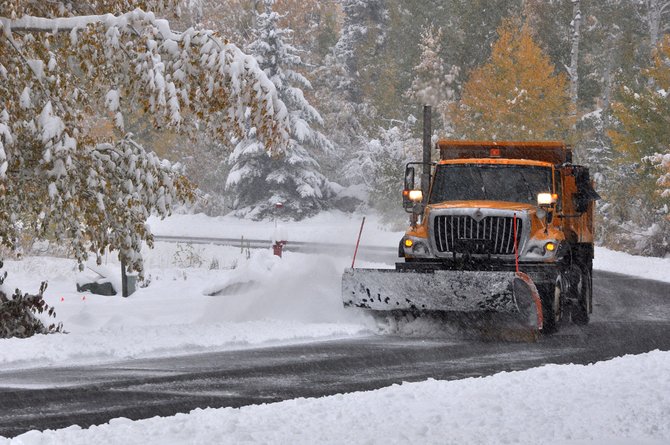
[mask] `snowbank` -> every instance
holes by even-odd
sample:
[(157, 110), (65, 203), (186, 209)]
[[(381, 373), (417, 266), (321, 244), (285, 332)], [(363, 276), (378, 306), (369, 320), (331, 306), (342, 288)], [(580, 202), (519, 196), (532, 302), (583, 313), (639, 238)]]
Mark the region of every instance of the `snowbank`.
[(600, 247), (596, 247), (594, 262), (594, 269), (624, 274), (647, 279), (670, 282), (670, 258), (662, 258), (637, 256)]
[(29, 432), (10, 440), (0, 440), (0, 444), (85, 444), (98, 443), (121, 444), (209, 443), (342, 444), (385, 444), (404, 443), (441, 444), (527, 444), (535, 443), (557, 444), (668, 444), (670, 439), (670, 353), (656, 351), (638, 356), (628, 356), (590, 365), (549, 365), (524, 371), (501, 373), (488, 377), (449, 381), (429, 381), (396, 385), (378, 390), (313, 399), (296, 399), (277, 403), (239, 408), (201, 409), (171, 417), (132, 421), (122, 418), (83, 430), (76, 426), (56, 431)]
[[(57, 321), (62, 321), (67, 334), (41, 335), (26, 339), (0, 339), (0, 369), (32, 367), (57, 364), (86, 363), (214, 350), (226, 350), (264, 344), (282, 344), (370, 334), (373, 323), (363, 314), (343, 309), (338, 289), (345, 260), (287, 252), (281, 260), (264, 249), (241, 253), (239, 248), (212, 246), (185, 247), (175, 244), (159, 243), (156, 250), (147, 252), (147, 276), (151, 281), (148, 287), (140, 288), (128, 298), (77, 293), (75, 287), (77, 276), (75, 261), (48, 257), (27, 258), (22, 261), (5, 261), (5, 268), (9, 271), (8, 285), (27, 291), (36, 290), (42, 278), (50, 282), (44, 300), (56, 309)], [(120, 271), (120, 264), (110, 260), (107, 269)]]

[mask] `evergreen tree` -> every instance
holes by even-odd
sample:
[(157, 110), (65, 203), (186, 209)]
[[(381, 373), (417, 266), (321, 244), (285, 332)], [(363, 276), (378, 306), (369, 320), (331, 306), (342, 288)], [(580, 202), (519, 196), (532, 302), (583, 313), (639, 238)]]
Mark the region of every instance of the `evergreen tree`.
[(517, 140), (566, 139), (571, 125), (571, 107), (565, 75), (555, 73), (555, 69), (548, 58), (532, 39), (528, 25), (519, 26), (517, 22), (507, 21), (498, 30), (499, 38), (493, 46), (490, 61), (472, 72), (463, 88), (461, 100), (451, 108), (450, 113), (453, 119), (456, 134), (471, 139)]
[(264, 10), (256, 15), (256, 40), (249, 45), (248, 50), (257, 57), (260, 66), (275, 85), (279, 96), (288, 109), (289, 131), (289, 141), (283, 153), (270, 158), (262, 149), (256, 138), (256, 128), (250, 128), (246, 138), (239, 143), (230, 159), (234, 165), (229, 175), (228, 183), (236, 196), (235, 208), (238, 214), (260, 219), (270, 214), (274, 209), (274, 204), (280, 202), (284, 204), (284, 213), (291, 217), (299, 219), (314, 214), (326, 205), (326, 201), (333, 193), (330, 184), (320, 172), (319, 165), (310, 152), (315, 150), (330, 151), (333, 145), (324, 135), (312, 126), (324, 124), (319, 112), (305, 99), (303, 90), (311, 89), (311, 83), (297, 70), (303, 64), (296, 48), (289, 43), (292, 31), (278, 26), (279, 14), (273, 10), (274, 0), (264, 0)]
[(662, 256), (670, 252), (670, 192), (668, 188), (668, 167), (670, 163), (670, 102), (667, 95), (670, 90), (670, 36), (665, 36), (655, 53), (654, 65), (643, 72), (649, 81), (638, 93), (625, 85), (621, 90), (618, 99), (613, 105), (614, 115), (619, 124), (609, 133), (617, 155), (616, 162), (617, 170), (616, 181), (605, 192), (613, 208), (609, 209), (611, 237), (618, 237), (620, 246), (640, 253)]
[(251, 127), (244, 138), (237, 144), (228, 159), (231, 168), (226, 180), (226, 192), (232, 199), (231, 206), (239, 216), (243, 216), (252, 211), (255, 206), (263, 204), (263, 210), (271, 204), (266, 202), (268, 198), (266, 179), (270, 171), (271, 158), (262, 143), (256, 139), (256, 127)]
[(413, 136), (413, 128), (416, 123), (416, 119), (411, 118), (400, 125), (385, 129), (379, 129), (379, 137), (366, 141), (346, 165), (346, 174), (351, 177), (355, 177), (366, 186), (369, 193), (369, 205), (374, 208), (390, 221), (399, 222), (407, 216), (402, 208), (402, 179), (406, 162), (415, 161), (421, 157), (421, 141)]
[(361, 103), (364, 84), (377, 78), (374, 68), (376, 59), (385, 40), (386, 33), (385, 26), (388, 16), (385, 0), (343, 0), (344, 21), (340, 37), (334, 48), (334, 53), (336, 60), (346, 68), (346, 76), (340, 78), (337, 88), (347, 92), (349, 101), (356, 103)]

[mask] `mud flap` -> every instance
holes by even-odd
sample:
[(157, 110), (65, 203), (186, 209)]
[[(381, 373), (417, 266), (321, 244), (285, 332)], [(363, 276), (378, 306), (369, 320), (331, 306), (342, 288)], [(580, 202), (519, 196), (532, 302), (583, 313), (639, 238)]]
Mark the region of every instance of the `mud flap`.
[(541, 332), (543, 325), (543, 316), (542, 305), (538, 290), (530, 277), (526, 274), (522, 272), (516, 272), (513, 285), (514, 295), (519, 312), (519, 318), (523, 321), (525, 326)]
[(370, 309), (377, 311), (434, 311), (460, 313), (473, 315), (482, 314), (506, 314), (502, 318), (511, 320), (513, 324), (536, 332), (542, 329), (542, 309), (538, 292), (530, 277), (523, 273), (496, 271), (452, 271), (446, 270), (424, 271), (401, 271), (393, 269), (345, 269), (342, 280), (342, 294), (344, 305)]

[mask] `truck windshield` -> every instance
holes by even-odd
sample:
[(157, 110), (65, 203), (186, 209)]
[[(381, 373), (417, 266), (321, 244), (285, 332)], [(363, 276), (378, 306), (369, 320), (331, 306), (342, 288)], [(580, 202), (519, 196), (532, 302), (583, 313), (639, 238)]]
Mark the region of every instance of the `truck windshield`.
[(452, 164), (448, 165), (437, 165), (434, 182), (429, 203), (437, 203), (447, 201), (481, 200), (515, 202), (533, 204), (537, 203), (537, 194), (543, 192), (552, 192), (551, 168), (545, 167), (520, 165), (464, 164)]

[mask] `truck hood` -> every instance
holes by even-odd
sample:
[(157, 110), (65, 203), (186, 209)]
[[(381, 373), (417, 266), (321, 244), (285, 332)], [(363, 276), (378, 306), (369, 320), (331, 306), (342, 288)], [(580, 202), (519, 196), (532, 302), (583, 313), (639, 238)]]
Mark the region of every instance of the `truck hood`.
[(450, 201), (437, 204), (432, 204), (428, 205), (428, 208), (433, 209), (445, 209), (468, 208), (484, 208), (499, 209), (517, 211), (530, 211), (535, 210), (538, 208), (531, 204), (500, 201)]

